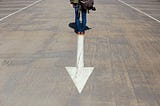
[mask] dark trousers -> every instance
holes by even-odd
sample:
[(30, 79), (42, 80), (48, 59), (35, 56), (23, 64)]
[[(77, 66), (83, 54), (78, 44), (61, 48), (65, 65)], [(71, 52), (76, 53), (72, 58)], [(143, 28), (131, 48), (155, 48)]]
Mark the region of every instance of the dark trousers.
[[(74, 6), (75, 10), (75, 19), (76, 31), (79, 32), (84, 32), (86, 28), (87, 17), (86, 16), (86, 11), (87, 10), (83, 9), (79, 11), (79, 5), (76, 5)], [(82, 19), (82, 25), (80, 22), (80, 13), (81, 11)]]

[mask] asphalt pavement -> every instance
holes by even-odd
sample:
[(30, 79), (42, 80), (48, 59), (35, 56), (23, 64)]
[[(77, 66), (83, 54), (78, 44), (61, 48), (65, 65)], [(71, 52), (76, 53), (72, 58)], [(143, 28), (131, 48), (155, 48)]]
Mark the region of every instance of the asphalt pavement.
[(68, 0), (42, 0), (37, 2), (36, 0), (0, 0), (0, 80), (0, 106), (160, 106), (160, 29), (160, 1), (150, 0), (95, 0), (96, 12), (92, 11), (87, 16), (87, 25), (88, 29), (84, 37), (84, 67), (94, 67), (94, 69), (87, 81), (81, 93), (79, 93), (65, 67), (76, 67), (77, 51), (77, 36), (74, 31), (74, 10), (70, 6)]

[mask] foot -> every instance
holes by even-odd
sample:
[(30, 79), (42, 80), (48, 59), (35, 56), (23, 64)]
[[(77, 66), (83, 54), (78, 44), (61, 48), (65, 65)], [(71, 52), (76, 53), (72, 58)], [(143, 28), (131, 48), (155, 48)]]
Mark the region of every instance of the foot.
[(81, 35), (81, 32), (77, 32), (76, 31), (77, 35)]
[(85, 31), (84, 31), (79, 34), (84, 35), (85, 35)]

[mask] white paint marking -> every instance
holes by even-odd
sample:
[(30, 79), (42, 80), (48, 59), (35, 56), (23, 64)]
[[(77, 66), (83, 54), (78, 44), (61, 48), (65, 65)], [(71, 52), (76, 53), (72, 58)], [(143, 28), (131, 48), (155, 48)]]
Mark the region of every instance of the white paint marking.
[(89, 77), (93, 71), (94, 67), (85, 67), (81, 68), (73, 67), (66, 67), (66, 71), (67, 70), (75, 85), (79, 93), (81, 93)]
[(120, 2), (124, 4), (137, 11), (143, 14), (156, 21), (160, 23), (160, 20), (157, 19), (153, 17), (142, 11), (132, 6), (121, 0), (117, 0)]
[(84, 46), (84, 36), (78, 36), (78, 42), (77, 55), (77, 67), (79, 68), (84, 67), (84, 59), (83, 61), (84, 56), (83, 58), (84, 52), (84, 48), (83, 50)]
[(0, 5), (3, 4), (3, 5), (6, 4), (10, 4), (23, 3), (33, 2), (35, 1), (2, 1), (1, 0)]
[(27, 6), (16, 11), (0, 19), (0, 22), (9, 17), (22, 11), (38, 3), (42, 1), (43, 0), (40, 0), (36, 1), (33, 3)]
[(89, 77), (93, 71), (94, 67), (84, 67), (84, 59), (83, 61), (84, 55), (84, 36), (78, 36), (78, 41), (77, 45), (78, 43), (77, 54), (77, 62), (76, 66), (78, 67), (66, 67), (66, 71), (67, 70), (75, 85), (79, 93), (81, 93)]

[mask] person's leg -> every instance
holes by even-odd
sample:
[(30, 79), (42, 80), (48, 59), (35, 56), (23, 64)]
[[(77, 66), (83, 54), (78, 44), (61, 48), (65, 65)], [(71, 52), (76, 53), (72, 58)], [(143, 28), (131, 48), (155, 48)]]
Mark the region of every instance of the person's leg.
[(84, 33), (86, 28), (87, 19), (86, 14), (87, 11), (83, 9), (82, 12), (82, 27), (81, 32)]
[(75, 7), (75, 19), (76, 31), (77, 33), (81, 31), (80, 28), (80, 16), (78, 8), (78, 5), (75, 5), (74, 9)]

